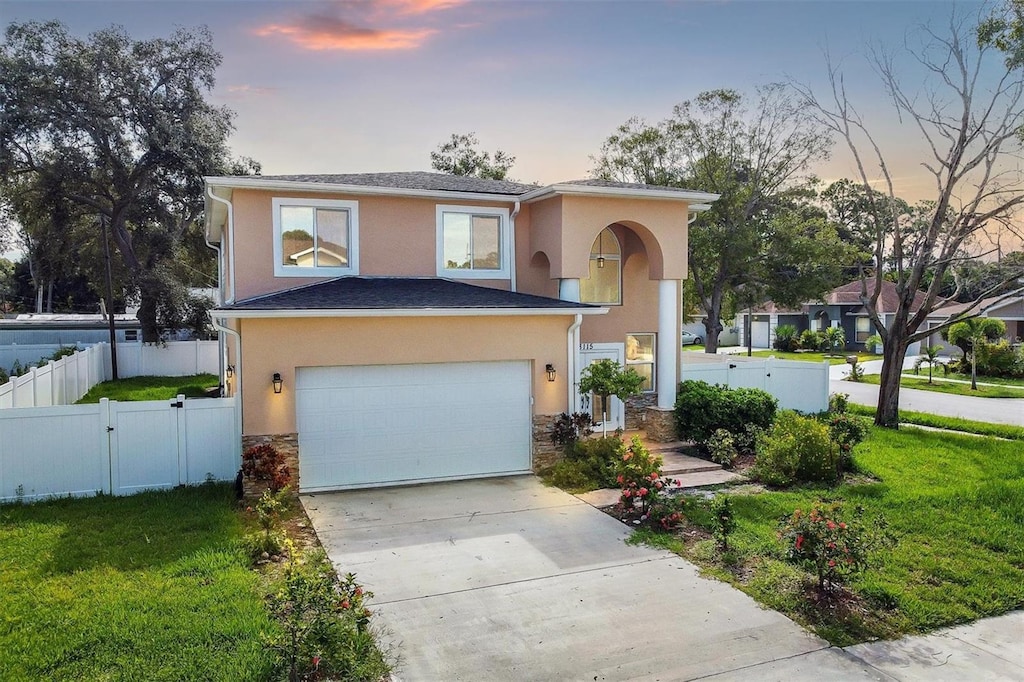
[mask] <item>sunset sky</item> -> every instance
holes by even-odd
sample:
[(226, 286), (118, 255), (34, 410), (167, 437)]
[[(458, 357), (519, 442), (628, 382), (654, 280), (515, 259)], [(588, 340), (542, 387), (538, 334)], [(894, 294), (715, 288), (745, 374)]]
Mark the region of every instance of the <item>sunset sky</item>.
[[(635, 115), (654, 121), (668, 117), (673, 105), (712, 87), (750, 91), (758, 84), (794, 79), (821, 90), (826, 86), (825, 51), (842, 63), (848, 89), (888, 152), (901, 194), (912, 201), (928, 196), (929, 181), (920, 169), (921, 150), (911, 123), (896, 120), (866, 56), (871, 46), (900, 47), (922, 23), (945, 26), (955, 5), (939, 1), (889, 2), (745, 0), (634, 2), (450, 0), (354, 0), (346, 2), (274, 2), (255, 0), (76, 2), (0, 0), (0, 22), (58, 19), (79, 35), (118, 22), (137, 38), (169, 35), (175, 26), (208, 25), (224, 58), (212, 99), (237, 111), (233, 152), (260, 160), (265, 174), (429, 170), (429, 152), (453, 132), (476, 132), (484, 149), (503, 149), (518, 158), (510, 176), (522, 181), (546, 183), (585, 177), (593, 165), (590, 158), (616, 126)], [(854, 174), (849, 158), (837, 144), (834, 158), (815, 169), (826, 180)], [(922, 73), (904, 56), (908, 84), (923, 83)], [(981, 4), (958, 3), (957, 11), (979, 12)]]

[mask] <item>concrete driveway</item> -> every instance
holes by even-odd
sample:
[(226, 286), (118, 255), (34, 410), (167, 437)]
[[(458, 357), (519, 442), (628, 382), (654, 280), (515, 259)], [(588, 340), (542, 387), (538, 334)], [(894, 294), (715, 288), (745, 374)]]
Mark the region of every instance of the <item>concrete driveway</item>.
[(401, 680), (683, 680), (713, 676), (717, 679), (883, 679), (879, 672), (817, 638), (778, 613), (762, 609), (751, 598), (723, 583), (699, 577), (694, 567), (671, 553), (624, 544), (630, 529), (571, 495), (543, 486), (534, 476), (516, 477), (303, 496), (302, 501), (327, 552), (340, 572), (352, 572), (376, 595), (370, 606), (403, 660), (396, 676)]

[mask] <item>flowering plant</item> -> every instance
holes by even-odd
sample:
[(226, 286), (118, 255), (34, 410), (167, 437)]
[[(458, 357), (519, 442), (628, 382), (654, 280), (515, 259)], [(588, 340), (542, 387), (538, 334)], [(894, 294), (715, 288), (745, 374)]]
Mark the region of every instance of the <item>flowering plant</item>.
[(798, 508), (791, 514), (782, 518), (778, 536), (784, 546), (787, 559), (815, 572), (818, 580), (818, 589), (824, 592), (834, 590), (843, 579), (866, 570), (870, 564), (870, 555), (876, 551), (894, 547), (897, 539), (889, 532), (885, 518), (879, 517), (874, 520), (870, 529), (863, 521), (863, 508), (858, 506), (851, 516), (846, 514), (840, 502), (830, 503), (817, 502), (807, 511)]
[[(628, 446), (624, 443), (620, 444), (616, 466), (616, 481), (621, 488), (620, 506), (628, 515), (637, 514), (641, 522), (647, 521), (660, 498), (664, 495), (665, 489), (678, 482), (663, 477), (661, 469), (663, 461), (660, 456), (652, 455), (635, 435)], [(675, 523), (679, 522), (680, 517), (675, 519)], [(673, 512), (666, 512), (669, 516)]]

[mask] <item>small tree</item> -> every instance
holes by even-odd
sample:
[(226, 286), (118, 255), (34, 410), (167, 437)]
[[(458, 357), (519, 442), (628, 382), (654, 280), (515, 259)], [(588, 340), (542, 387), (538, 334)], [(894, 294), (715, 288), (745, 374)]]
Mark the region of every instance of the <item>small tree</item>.
[(439, 145), (437, 149), (430, 153), (432, 168), (437, 171), (455, 175), (476, 177), (485, 179), (504, 180), (515, 161), (515, 157), (497, 149), (493, 155), (478, 149), (479, 142), (473, 132), (466, 134), (452, 134), (449, 140)]
[(836, 349), (845, 346), (845, 333), (842, 327), (828, 327), (823, 333), (825, 344), (827, 345), (829, 355), (833, 355)]
[(997, 339), (1005, 333), (1005, 324), (1000, 320), (993, 318), (982, 318), (974, 317), (955, 323), (948, 329), (947, 337), (950, 342), (961, 347), (969, 356), (971, 363), (971, 390), (977, 390), (976, 378), (977, 374), (977, 357), (979, 348), (989, 340)]
[(933, 367), (938, 364), (943, 364), (939, 359), (940, 346), (927, 346), (923, 351), (922, 355), (915, 363), (914, 368), (916, 372), (922, 364), (928, 364), (928, 383), (932, 384)]
[(638, 374), (631, 368), (624, 369), (618, 362), (610, 359), (601, 359), (582, 369), (579, 387), (581, 395), (595, 394), (602, 398), (602, 419), (603, 435), (607, 436), (607, 407), (609, 397), (613, 395), (623, 401), (640, 393), (644, 378)]

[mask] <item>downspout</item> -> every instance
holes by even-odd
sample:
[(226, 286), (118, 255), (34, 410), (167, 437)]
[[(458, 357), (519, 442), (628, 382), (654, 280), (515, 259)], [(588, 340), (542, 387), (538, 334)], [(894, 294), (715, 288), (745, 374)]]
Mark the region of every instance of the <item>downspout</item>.
[(215, 201), (225, 205), (227, 212), (227, 219), (226, 224), (228, 228), (229, 237), (228, 252), (228, 264), (230, 271), (230, 295), (225, 294), (224, 300), (224, 304), (230, 304), (234, 302), (235, 296), (235, 267), (233, 211), (233, 205), (230, 201), (216, 196), (213, 192), (212, 187), (208, 187), (207, 192), (209, 197)]
[(225, 326), (213, 315), (213, 311), (210, 311), (210, 315), (211, 321), (215, 329), (222, 333), (230, 335), (234, 338), (235, 356), (235, 374), (236, 386), (232, 395), (235, 399), (235, 418), (236, 432), (239, 437), (237, 443), (239, 458), (241, 453), (242, 411), (241, 393), (242, 383), (242, 366), (241, 345), (240, 332)]
[(510, 215), (510, 285), (512, 293), (517, 291), (517, 279), (516, 274), (517, 270), (516, 263), (515, 219), (519, 213), (521, 208), (521, 202), (516, 199), (512, 213)]
[[(221, 391), (222, 396), (226, 385), (225, 381), (226, 355), (226, 346), (223, 335), (218, 332), (219, 383)], [(216, 251), (217, 255), (217, 283), (218, 299), (222, 296), (221, 288), (222, 284), (222, 252), (220, 246), (210, 242), (204, 229), (204, 241), (206, 246)], [(219, 300), (214, 303), (218, 306), (223, 302)]]
[(583, 319), (582, 314), (576, 314), (574, 321), (567, 330), (567, 354), (568, 368), (567, 372), (568, 396), (568, 414), (578, 412), (578, 400), (577, 379), (578, 375), (577, 368), (579, 364), (579, 332)]

